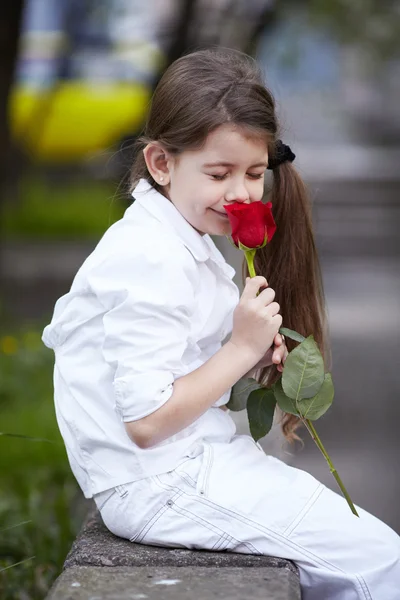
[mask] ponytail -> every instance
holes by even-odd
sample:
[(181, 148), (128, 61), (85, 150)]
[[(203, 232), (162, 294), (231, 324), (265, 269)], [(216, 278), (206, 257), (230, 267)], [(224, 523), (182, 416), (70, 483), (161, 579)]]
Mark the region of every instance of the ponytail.
[[(330, 360), (327, 342), (327, 323), (321, 273), (313, 232), (311, 208), (305, 184), (291, 163), (288, 161), (273, 169), (273, 184), (269, 199), (272, 203), (272, 208), (277, 229), (271, 242), (256, 252), (255, 263), (256, 273), (265, 277), (269, 285), (276, 293), (275, 300), (279, 303), (283, 320), (283, 326), (298, 332), (306, 337), (312, 334), (321, 351), (326, 363)], [(299, 418), (294, 415), (284, 413), (281, 424), (283, 433), (290, 443), (299, 437), (294, 433), (300, 424)], [(261, 370), (258, 380), (270, 387), (280, 376), (275, 365)], [(286, 344), (289, 352), (295, 347), (296, 343), (286, 337)], [(249, 276), (245, 260), (243, 270), (244, 277)]]

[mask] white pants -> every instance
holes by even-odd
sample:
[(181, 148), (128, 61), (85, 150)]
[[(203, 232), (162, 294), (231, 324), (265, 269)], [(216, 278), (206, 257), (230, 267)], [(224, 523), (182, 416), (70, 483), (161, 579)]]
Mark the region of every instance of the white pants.
[(289, 559), (295, 562), (299, 569), (303, 600), (400, 600), (400, 539), (393, 530), (365, 511), (357, 507), (360, 519), (353, 515), (344, 499), (321, 484), (309, 474), (268, 455), (247, 435), (235, 435), (229, 443), (203, 441), (195, 445), (176, 469), (167, 473), (125, 485), (96, 495), (95, 499), (107, 528), (116, 535), (138, 543), (162, 546), (268, 555)]

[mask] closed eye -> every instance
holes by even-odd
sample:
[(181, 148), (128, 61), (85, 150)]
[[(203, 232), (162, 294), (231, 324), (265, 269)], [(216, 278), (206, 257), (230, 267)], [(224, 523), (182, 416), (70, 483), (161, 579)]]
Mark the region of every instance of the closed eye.
[(227, 174), (221, 175), (211, 174), (213, 175), (209, 175), (215, 180), (220, 181), (224, 180), (227, 176)]
[[(226, 178), (228, 174), (219, 175), (217, 174), (211, 174), (210, 177), (217, 181), (222, 181)], [(252, 179), (256, 180), (261, 179), (264, 175), (264, 173), (256, 174), (248, 173), (247, 176)]]

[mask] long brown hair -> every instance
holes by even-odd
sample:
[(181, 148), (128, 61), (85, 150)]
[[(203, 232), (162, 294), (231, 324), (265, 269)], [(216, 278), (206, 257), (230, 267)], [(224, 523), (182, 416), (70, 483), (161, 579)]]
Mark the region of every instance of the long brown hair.
[[(252, 58), (235, 50), (215, 48), (191, 53), (177, 60), (166, 70), (154, 93), (143, 134), (137, 142), (136, 155), (131, 174), (132, 187), (143, 177), (157, 189), (162, 190), (148, 172), (142, 150), (148, 142), (157, 141), (168, 152), (178, 155), (186, 150), (201, 148), (209, 133), (224, 124), (231, 123), (265, 139), (270, 157), (274, 156), (275, 143), (279, 136), (279, 129), (273, 96), (264, 85), (260, 69)], [(273, 170), (273, 185), (270, 193), (277, 230), (272, 241), (256, 253), (255, 265), (257, 273), (265, 276), (269, 284), (276, 291), (276, 299), (280, 305), (284, 326), (293, 329), (306, 336), (312, 333), (322, 352), (326, 353), (326, 326), (323, 291), (317, 253), (314, 240), (310, 205), (305, 185), (291, 163), (286, 162)], [(283, 415), (282, 424), (283, 434), (290, 440), (296, 439), (294, 432), (300, 422), (294, 415)], [(261, 370), (259, 380), (270, 386), (279, 375), (275, 366)], [(295, 345), (287, 338), (287, 346), (290, 351)], [(244, 261), (243, 275), (247, 275), (247, 268)]]

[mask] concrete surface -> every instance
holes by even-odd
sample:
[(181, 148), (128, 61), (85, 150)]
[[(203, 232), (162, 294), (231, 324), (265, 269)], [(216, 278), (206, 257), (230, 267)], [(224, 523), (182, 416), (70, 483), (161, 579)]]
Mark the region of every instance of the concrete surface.
[(292, 571), (284, 568), (280, 569), (265, 567), (250, 568), (242, 567), (194, 567), (137, 567), (133, 568), (115, 567), (76, 567), (66, 570), (55, 583), (46, 600), (186, 600), (190, 598), (201, 600), (225, 599), (234, 600), (300, 600), (301, 596), (296, 578)]
[(165, 548), (135, 544), (115, 536), (106, 529), (96, 508), (93, 506), (65, 562), (63, 572), (53, 585), (46, 600), (137, 600), (141, 599), (158, 600), (186, 600), (191, 597), (200, 600), (211, 600), (217, 598), (264, 600), (297, 600), (301, 599), (298, 571), (293, 563), (279, 558), (222, 552), (197, 551)]
[(217, 567), (258, 568), (285, 569), (291, 571), (297, 578), (297, 568), (289, 561), (278, 558), (235, 553), (199, 551), (167, 548), (132, 543), (127, 540), (115, 536), (107, 530), (96, 508), (92, 508), (87, 518), (65, 561), (64, 568), (68, 569), (77, 566), (110, 567), (180, 567)]

